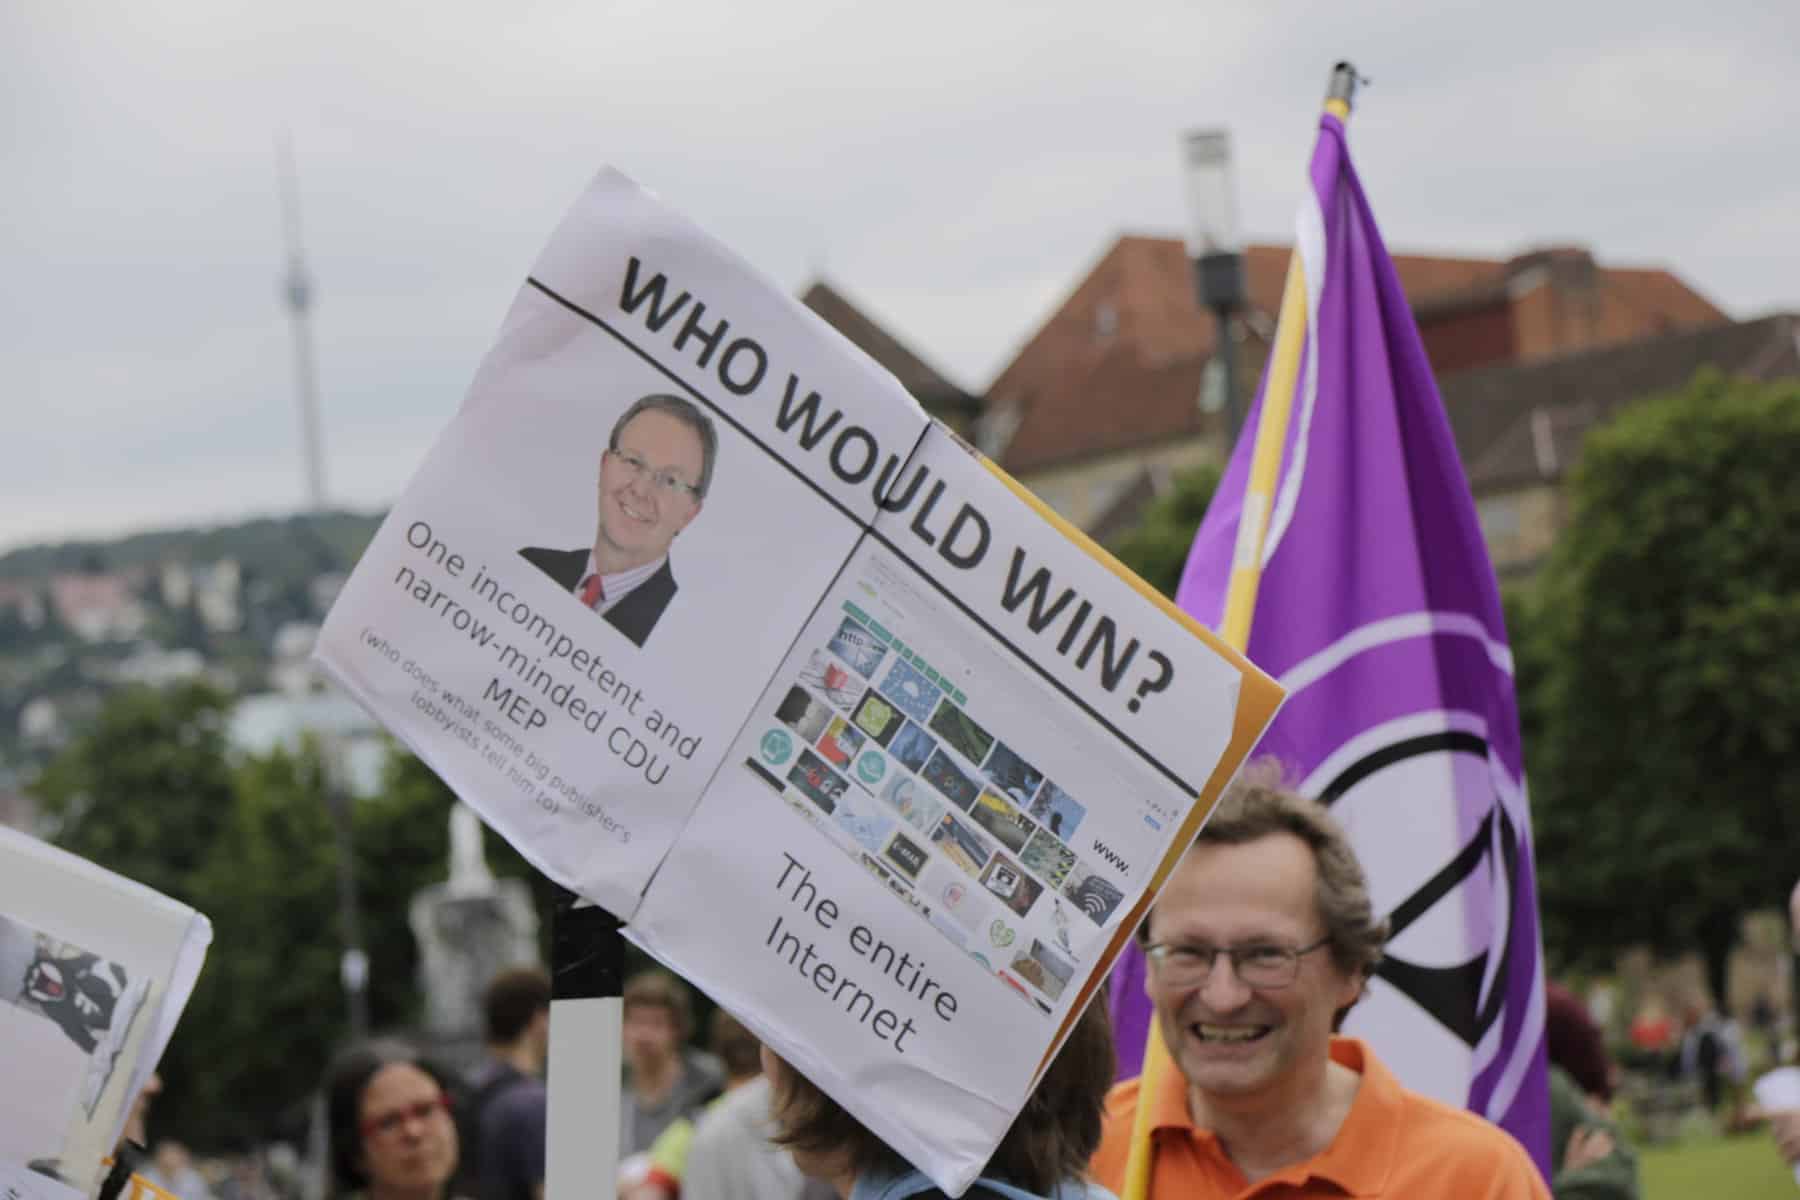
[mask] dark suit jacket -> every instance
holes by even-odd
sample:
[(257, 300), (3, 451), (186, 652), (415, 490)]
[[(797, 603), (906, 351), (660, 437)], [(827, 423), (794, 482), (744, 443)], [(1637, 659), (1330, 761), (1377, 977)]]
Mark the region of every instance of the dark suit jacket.
[[(677, 588), (669, 562), (666, 558), (660, 569), (599, 615), (641, 648)], [(551, 578), (563, 589), (571, 592), (579, 585), (588, 560), (589, 548), (567, 550), (527, 547), (519, 551), (520, 555)]]

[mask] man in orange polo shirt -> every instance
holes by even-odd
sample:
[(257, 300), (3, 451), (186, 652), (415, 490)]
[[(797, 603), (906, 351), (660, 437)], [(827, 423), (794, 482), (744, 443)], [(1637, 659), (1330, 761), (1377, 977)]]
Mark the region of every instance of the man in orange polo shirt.
[(1365, 876), (1341, 828), (1324, 808), (1283, 787), (1275, 764), (1254, 764), (1224, 798), (1160, 895), (1142, 932), (1150, 962), (1149, 986), (1163, 1040), (1178, 1068), (1156, 1095), (1141, 1098), (1137, 1079), (1121, 1083), (1109, 1096), (1105, 1135), (1092, 1167), (1098, 1182), (1121, 1191), (1137, 1104), (1152, 1106), (1150, 1198), (1156, 1200), (1265, 1196), (1454, 1197), (1458, 1200), (1548, 1200), (1549, 1192), (1531, 1159), (1511, 1136), (1481, 1118), (1404, 1089), (1362, 1041), (1333, 1036), (1379, 961), (1387, 927), (1374, 916)]

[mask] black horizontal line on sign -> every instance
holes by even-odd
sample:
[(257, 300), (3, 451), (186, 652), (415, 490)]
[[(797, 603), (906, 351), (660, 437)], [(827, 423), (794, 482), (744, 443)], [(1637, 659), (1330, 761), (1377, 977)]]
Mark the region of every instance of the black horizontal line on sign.
[(782, 466), (866, 534), (873, 537), (935, 589), (943, 597), (1058, 692), (1152, 768), (1190, 796), (1198, 796), (1200, 788), (1187, 781), (1104, 716), (963, 601), (882, 532), (863, 520), (714, 402), (612, 324), (561, 295), (535, 278), (527, 278), (528, 284), (559, 305), (602, 330), (735, 429)]

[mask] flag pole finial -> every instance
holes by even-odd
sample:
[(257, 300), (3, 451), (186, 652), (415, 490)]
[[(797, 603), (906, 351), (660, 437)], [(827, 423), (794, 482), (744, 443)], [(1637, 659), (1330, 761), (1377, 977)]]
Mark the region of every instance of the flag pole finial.
[(1342, 105), (1345, 116), (1352, 106), (1356, 89), (1359, 84), (1369, 82), (1365, 78), (1359, 75), (1352, 64), (1346, 60), (1335, 64), (1331, 74), (1326, 100), (1328, 106)]

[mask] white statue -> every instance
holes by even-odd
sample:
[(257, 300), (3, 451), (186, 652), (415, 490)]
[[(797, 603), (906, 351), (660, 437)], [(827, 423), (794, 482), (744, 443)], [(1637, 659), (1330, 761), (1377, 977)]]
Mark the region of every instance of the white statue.
[(426, 1003), (425, 1032), (445, 1054), (458, 1045), (480, 1046), (482, 992), (496, 971), (504, 967), (537, 961), (537, 922), (528, 888), (521, 879), (497, 879), (484, 858), (482, 824), (473, 810), (458, 802), (449, 813), (449, 877), (447, 882), (429, 885), (415, 894), (409, 907), (409, 922), (420, 951), (420, 984)]
[(449, 820), (450, 856), (449, 889), (452, 895), (463, 896), (479, 894), (491, 894), (494, 890), (494, 876), (485, 860), (482, 826), (478, 817), (465, 803), (457, 802), (452, 809)]

